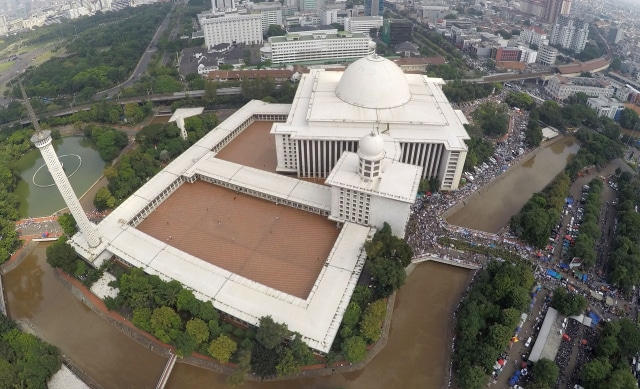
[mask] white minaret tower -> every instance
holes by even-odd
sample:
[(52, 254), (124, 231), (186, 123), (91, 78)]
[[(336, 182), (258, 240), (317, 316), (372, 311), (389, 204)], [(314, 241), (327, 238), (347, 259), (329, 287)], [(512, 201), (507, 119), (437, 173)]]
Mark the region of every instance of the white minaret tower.
[(83, 235), (91, 248), (97, 247), (100, 243), (100, 238), (94, 226), (89, 220), (80, 204), (56, 154), (52, 144), (51, 132), (48, 130), (41, 130), (34, 112), (23, 88), (20, 83), (23, 96), (32, 124), (36, 130), (36, 132), (31, 139), (32, 143), (39, 149), (42, 155), (50, 173), (67, 206), (74, 217), (80, 231)]

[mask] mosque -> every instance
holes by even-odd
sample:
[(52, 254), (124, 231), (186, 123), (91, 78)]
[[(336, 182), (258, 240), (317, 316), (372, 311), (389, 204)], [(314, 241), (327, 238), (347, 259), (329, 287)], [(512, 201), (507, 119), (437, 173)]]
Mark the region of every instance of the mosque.
[[(269, 315), (298, 333), (311, 348), (324, 353), (329, 351), (366, 260), (363, 244), (387, 221), (395, 234), (402, 237), (422, 178), (438, 177), (443, 191), (457, 189), (467, 151), (464, 114), (452, 108), (441, 90), (442, 80), (416, 74), (404, 74), (395, 63), (372, 54), (353, 63), (344, 72), (316, 70), (302, 76), (293, 104), (271, 104), (252, 100), (189, 148), (120, 205), (97, 226), (79, 219), (80, 231), (69, 241), (78, 253), (96, 266), (113, 257), (126, 265), (139, 267), (166, 280), (178, 280), (200, 299), (212, 301), (216, 308), (242, 322), (257, 325), (261, 317)], [(43, 134), (36, 138), (44, 155), (47, 144)], [(71, 193), (64, 191), (65, 200), (75, 204)], [(47, 165), (55, 165), (57, 158), (46, 158)]]

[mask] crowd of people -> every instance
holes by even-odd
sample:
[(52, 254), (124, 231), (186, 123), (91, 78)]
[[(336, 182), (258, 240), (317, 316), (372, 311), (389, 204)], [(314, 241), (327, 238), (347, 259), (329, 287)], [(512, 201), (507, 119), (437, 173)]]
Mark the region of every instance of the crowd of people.
[(406, 233), (406, 239), (413, 249), (417, 257), (434, 254), (446, 259), (478, 262), (483, 259), (478, 254), (464, 253), (441, 245), (437, 242), (440, 237), (449, 237), (479, 244), (486, 244), (494, 246), (500, 246), (511, 251), (519, 252), (523, 255), (530, 253), (531, 249), (518, 243), (506, 228), (496, 234), (449, 225), (442, 216), (443, 213), (498, 177), (505, 172), (508, 167), (526, 155), (520, 151), (524, 146), (523, 141), (522, 126), (528, 119), (528, 113), (524, 112), (517, 113), (513, 112), (511, 127), (508, 137), (500, 141), (496, 146), (493, 158), (496, 162), (486, 162), (473, 172), (473, 181), (470, 180), (456, 191), (448, 193), (436, 193), (417, 199), (411, 210), (411, 216)]

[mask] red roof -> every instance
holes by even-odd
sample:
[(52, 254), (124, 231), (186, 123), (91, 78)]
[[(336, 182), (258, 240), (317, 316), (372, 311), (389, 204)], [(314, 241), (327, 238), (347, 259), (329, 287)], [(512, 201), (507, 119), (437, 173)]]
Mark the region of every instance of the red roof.
[(542, 34), (541, 35), (545, 34), (545, 31), (541, 28), (537, 26), (531, 26), (530, 25), (529, 30), (532, 30), (538, 34)]

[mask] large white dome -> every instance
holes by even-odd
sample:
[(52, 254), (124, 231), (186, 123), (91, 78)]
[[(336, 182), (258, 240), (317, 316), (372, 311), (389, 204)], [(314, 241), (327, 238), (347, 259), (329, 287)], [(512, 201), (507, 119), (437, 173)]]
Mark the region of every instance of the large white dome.
[(391, 61), (374, 54), (360, 59), (349, 65), (343, 74), (335, 92), (342, 101), (357, 106), (367, 108), (391, 108), (403, 105), (410, 101), (411, 94), (406, 77), (401, 68)]

